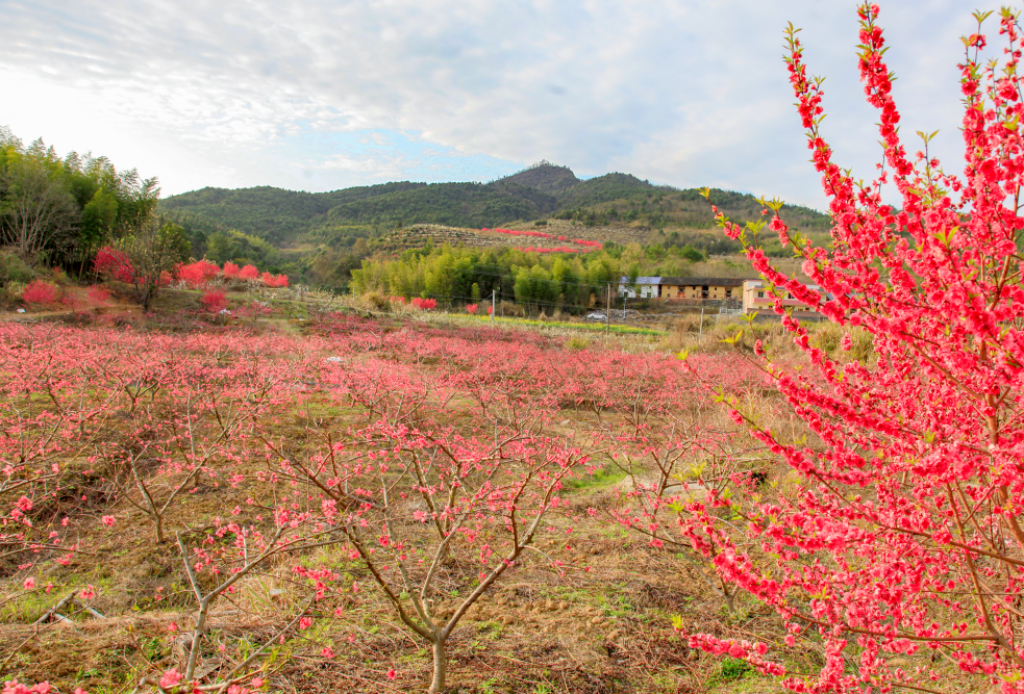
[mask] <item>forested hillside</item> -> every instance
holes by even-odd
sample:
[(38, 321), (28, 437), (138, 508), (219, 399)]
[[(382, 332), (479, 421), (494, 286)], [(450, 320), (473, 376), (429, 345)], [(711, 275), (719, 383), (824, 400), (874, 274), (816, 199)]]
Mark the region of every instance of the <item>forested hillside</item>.
[(292, 191), (266, 186), (233, 190), (209, 187), (164, 199), (160, 204), (161, 211), (172, 216), (225, 227), (256, 235), (274, 244), (281, 244), (322, 224), (324, 217), (331, 209), (364, 200), (425, 187), (424, 183), (398, 182), (371, 186), (357, 187), (323, 193)]
[(60, 268), (80, 274), (90, 270), (93, 258), (102, 247), (119, 244), (125, 248), (137, 247), (144, 236), (148, 239), (148, 256), (160, 255), (168, 264), (187, 259), (192, 249), (188, 236), (180, 226), (156, 222), (152, 215), (160, 192), (156, 178), (143, 179), (135, 169), (119, 170), (106, 157), (70, 152), (62, 157), (41, 139), (26, 144), (6, 127), (0, 126), (0, 287), (8, 289), (30, 281), (38, 267)]
[[(161, 200), (161, 211), (176, 219), (236, 230), (259, 237), (279, 247), (298, 244), (313, 239), (321, 242), (350, 237), (375, 237), (394, 229), (416, 224), (441, 224), (454, 227), (479, 228), (540, 221), (546, 218), (568, 219), (585, 227), (626, 226), (653, 232), (663, 229), (680, 232), (711, 229), (713, 222), (711, 211), (696, 189), (681, 190), (667, 186), (657, 186), (624, 173), (613, 173), (586, 180), (578, 180), (570, 169), (545, 163), (491, 183), (423, 183), (399, 182), (320, 193), (299, 192), (267, 187), (233, 190), (206, 188)], [(711, 199), (739, 222), (759, 218), (761, 206), (752, 195), (714, 189)], [(808, 208), (789, 206), (785, 209), (790, 223), (798, 230), (811, 232), (828, 230), (829, 217)], [(700, 237), (687, 237), (691, 245), (702, 246)]]

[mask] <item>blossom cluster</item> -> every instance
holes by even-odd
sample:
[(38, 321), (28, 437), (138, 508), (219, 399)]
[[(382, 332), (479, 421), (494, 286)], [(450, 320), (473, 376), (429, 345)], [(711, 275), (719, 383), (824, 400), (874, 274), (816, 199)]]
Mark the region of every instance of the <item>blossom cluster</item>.
[[(675, 498), (679, 535), (706, 559), (723, 585), (748, 593), (776, 611), (787, 627), (786, 644), (819, 643), (824, 665), (814, 677), (791, 673), (779, 662), (771, 667), (783, 686), (796, 692), (942, 691), (941, 659), (978, 678), (977, 689), (1024, 693), (1024, 617), (1017, 604), (1024, 577), (1024, 463), (1024, 297), (1018, 239), (1024, 224), (1018, 198), (1024, 182), (1024, 135), (1018, 125), (1024, 113), (1021, 31), (1016, 13), (1006, 9), (999, 16), (999, 33), (1007, 44), (1001, 59), (985, 59), (981, 12), (976, 33), (965, 39), (960, 72), (965, 109), (961, 128), (966, 164), (961, 176), (948, 174), (928, 151), (932, 135), (921, 133), (922, 148), (910, 156), (901, 135), (877, 4), (860, 5), (860, 75), (868, 102), (878, 113), (882, 162), (875, 180), (860, 182), (838, 163), (820, 128), (824, 116), (822, 80), (809, 76), (796, 30), (790, 26), (787, 66), (814, 167), (821, 176), (833, 223), (830, 248), (816, 248), (793, 232), (782, 218), (780, 203), (766, 203), (770, 230), (803, 261), (801, 270), (824, 291), (816, 292), (774, 268), (749, 232), (714, 210), (724, 232), (744, 243), (749, 259), (778, 297), (787, 291), (813, 306), (845, 333), (841, 345), (848, 349), (853, 331), (871, 336), (877, 361), (832, 359), (802, 324), (777, 301), (774, 309), (812, 370), (789, 369), (758, 344), (762, 367), (791, 410), (805, 425), (813, 442), (767, 424), (736, 402), (729, 411), (797, 481), (782, 494), (724, 496), (708, 481), (703, 495)], [(715, 653), (734, 653), (769, 672), (747, 649), (694, 634), (690, 644)], [(921, 650), (936, 654), (905, 668), (903, 659)], [(886, 202), (888, 185), (896, 192), (896, 202)], [(657, 515), (635, 514), (650, 526)]]

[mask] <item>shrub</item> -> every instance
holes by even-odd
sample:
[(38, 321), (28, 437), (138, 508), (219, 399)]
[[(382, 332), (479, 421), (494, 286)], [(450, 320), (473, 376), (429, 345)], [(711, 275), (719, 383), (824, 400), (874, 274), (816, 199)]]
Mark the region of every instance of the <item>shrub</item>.
[(9, 281), (4, 285), (3, 289), (7, 299), (14, 301), (19, 301), (26, 286), (24, 283), (16, 281)]
[(417, 297), (412, 298), (410, 303), (415, 307), (421, 310), (430, 310), (436, 308), (437, 303), (435, 299), (425, 299)]
[(391, 309), (391, 303), (388, 297), (378, 294), (367, 294), (364, 298), (368, 305), (375, 310), (383, 312), (389, 312)]
[(252, 265), (245, 265), (238, 273), (238, 278), (242, 280), (250, 281), (259, 280), (260, 274), (257, 268)]
[(13, 282), (26, 283), (31, 281), (34, 277), (32, 270), (17, 254), (0, 253), (0, 282), (5, 283)]
[(188, 264), (179, 265), (177, 269), (177, 276), (179, 280), (183, 281), (191, 288), (196, 288), (201, 287), (216, 277), (221, 272), (217, 265), (204, 259)]
[(217, 313), (227, 308), (227, 303), (225, 291), (221, 289), (210, 289), (205, 292), (199, 300), (205, 310), (212, 313)]
[(276, 276), (268, 272), (264, 272), (260, 277), (260, 280), (265, 287), (272, 288), (284, 288), (288, 286), (288, 279), (286, 275), (282, 274), (276, 275)]
[(224, 277), (227, 279), (234, 279), (239, 276), (241, 269), (237, 264), (229, 261), (224, 264), (222, 272)]
[(472, 315), (476, 315), (478, 311), (478, 304), (467, 304), (466, 307), (466, 312)]
[(58, 287), (48, 282), (41, 280), (34, 280), (26, 286), (21, 295), (22, 300), (31, 305), (49, 305), (58, 303), (60, 299), (60, 291)]

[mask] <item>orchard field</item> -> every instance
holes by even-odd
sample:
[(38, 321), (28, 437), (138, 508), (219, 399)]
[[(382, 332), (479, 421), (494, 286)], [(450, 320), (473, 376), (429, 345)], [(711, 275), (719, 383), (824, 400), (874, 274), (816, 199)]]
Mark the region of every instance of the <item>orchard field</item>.
[[(745, 494), (780, 483), (771, 463), (758, 452), (694, 374), (767, 411), (773, 407), (763, 375), (736, 348), (691, 356), (687, 362), (625, 337), (591, 344), (520, 330), (438, 327), (413, 319), (368, 319), (338, 314), (289, 333), (232, 326), (185, 333), (47, 323), (0, 325), (3, 452), (2, 660), (6, 674), (27, 682), (46, 680), (61, 690), (116, 691), (153, 687), (172, 670), (210, 692), (236, 685), (269, 691), (416, 691), (432, 680), (434, 643), (419, 632), (452, 625), (445, 639), (450, 691), (540, 692), (741, 691), (758, 678), (742, 660), (722, 661), (690, 649), (675, 627), (733, 637), (773, 633), (765, 611), (716, 580), (709, 566), (673, 532), (670, 510), (656, 507), (667, 487), (683, 498), (715, 492)], [(730, 477), (707, 477), (725, 457), (738, 461)], [(802, 649), (788, 649), (778, 641), (779, 654), (797, 661), (819, 657)]]

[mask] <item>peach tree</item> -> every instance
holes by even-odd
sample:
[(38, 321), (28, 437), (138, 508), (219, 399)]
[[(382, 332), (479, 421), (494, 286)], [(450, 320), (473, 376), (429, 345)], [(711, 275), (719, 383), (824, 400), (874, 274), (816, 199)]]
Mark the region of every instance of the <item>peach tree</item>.
[[(727, 497), (711, 487), (701, 499), (677, 499), (678, 531), (713, 564), (719, 575), (777, 612), (786, 628), (776, 644), (722, 639), (691, 633), (690, 646), (743, 659), (796, 692), (948, 691), (951, 671), (975, 678), (972, 686), (1024, 693), (1024, 529), (1020, 515), (1024, 512), (1024, 288), (1021, 284), (1021, 196), (1024, 173), (1019, 13), (1004, 8), (999, 15), (999, 32), (1006, 47), (998, 59), (986, 59), (982, 23), (991, 13), (976, 13), (978, 32), (964, 38), (962, 73), (964, 173), (948, 174), (927, 151), (931, 135), (922, 134), (922, 150), (909, 155), (901, 136), (877, 5), (860, 5), (859, 69), (867, 100), (878, 111), (883, 160), (873, 181), (862, 182), (840, 167), (822, 133), (822, 80), (808, 75), (796, 29), (788, 28), (788, 68), (814, 166), (821, 175), (833, 223), (829, 248), (816, 247), (788, 229), (778, 202), (765, 202), (770, 228), (803, 262), (802, 270), (818, 288), (774, 270), (757, 241), (760, 223), (742, 228), (715, 211), (726, 234), (744, 242), (748, 257), (778, 298), (774, 309), (811, 365), (800, 370), (772, 359), (759, 341), (754, 351), (782, 397), (807, 426), (801, 438), (734, 403), (729, 413), (763, 443), (783, 468), (786, 484), (754, 493)], [(831, 358), (780, 300), (788, 292), (844, 330), (841, 347), (849, 350), (855, 331), (869, 334), (876, 358)], [(799, 642), (821, 651), (819, 672), (797, 672), (782, 656), (782, 647)], [(896, 202), (884, 201), (894, 189)]]

